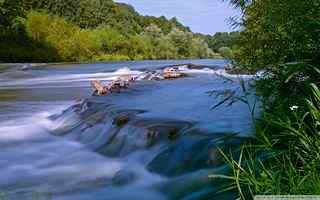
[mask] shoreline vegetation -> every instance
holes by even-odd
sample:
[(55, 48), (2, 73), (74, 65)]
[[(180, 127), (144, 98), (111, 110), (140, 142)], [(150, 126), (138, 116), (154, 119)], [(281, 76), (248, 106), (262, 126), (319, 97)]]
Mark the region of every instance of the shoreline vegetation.
[[(258, 109), (255, 103), (248, 102), (246, 97), (252, 94), (252, 90), (242, 83), (243, 96), (236, 98), (248, 105), (252, 114), (256, 108), (260, 111), (259, 116), (254, 116), (256, 142), (243, 145), (238, 156), (228, 152), (221, 152), (232, 171), (227, 175), (210, 175), (214, 177), (219, 177), (229, 181), (224, 191), (232, 191), (238, 194), (239, 199), (253, 199), (255, 195), (320, 195), (320, 83), (320, 2), (316, 0), (303, 1), (299, 0), (258, 0), (254, 1), (248, 0), (226, 0), (243, 13), (242, 17), (233, 23), (240, 26), (242, 30), (237, 42), (239, 47), (234, 54), (233, 62), (236, 66), (235, 71), (240, 70), (256, 72), (263, 71), (263, 75), (253, 83), (254, 94), (261, 105)], [(231, 104), (226, 99), (225, 104)]]
[(64, 0), (5, 0), (0, 2), (0, 62), (89, 62), (112, 61), (171, 59), (219, 58), (232, 56), (233, 45), (239, 34), (238, 32), (224, 33), (216, 33), (214, 36), (194, 33), (175, 18), (169, 19), (162, 17), (143, 16), (136, 12), (132, 6), (110, 0)]

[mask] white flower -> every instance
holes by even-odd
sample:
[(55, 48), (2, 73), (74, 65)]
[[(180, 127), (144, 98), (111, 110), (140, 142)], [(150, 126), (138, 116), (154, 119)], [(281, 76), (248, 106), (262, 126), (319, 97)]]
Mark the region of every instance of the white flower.
[(298, 110), (298, 106), (291, 106), (290, 109), (292, 111), (296, 110), (297, 108)]

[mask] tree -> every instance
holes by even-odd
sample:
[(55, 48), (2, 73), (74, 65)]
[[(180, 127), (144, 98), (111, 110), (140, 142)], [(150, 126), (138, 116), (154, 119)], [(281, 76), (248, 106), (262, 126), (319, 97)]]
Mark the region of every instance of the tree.
[(190, 49), (190, 45), (192, 41), (193, 36), (192, 33), (182, 31), (176, 28), (175, 28), (168, 34), (168, 38), (169, 36), (171, 42), (172, 42), (177, 49), (178, 53), (179, 56), (184, 57), (190, 57), (191, 54)]
[(4, 35), (11, 34), (20, 29), (21, 25), (22, 17), (24, 17), (23, 2), (20, 0), (0, 0), (0, 35)]
[(154, 41), (163, 36), (162, 31), (162, 29), (157, 26), (158, 25), (152, 24), (151, 25), (145, 28), (142, 34), (146, 36), (151, 38)]
[(173, 43), (171, 43), (169, 37), (167, 36), (163, 36), (159, 38), (158, 39), (158, 44), (155, 48), (154, 50), (154, 54), (155, 54), (157, 59), (170, 59), (177, 58), (178, 56), (177, 48), (175, 47)]
[(218, 51), (222, 57), (226, 58), (231, 59), (233, 58), (233, 54), (232, 50), (228, 47), (221, 47), (221, 49), (220, 47)]
[[(5, 59), (22, 58), (29, 61), (35, 59), (43, 61), (49, 60), (60, 61), (80, 61), (96, 59), (100, 60), (107, 59), (159, 59), (197, 57), (205, 57), (207, 54), (207, 45), (203, 41), (196, 39), (194, 35), (188, 28), (184, 26), (175, 18), (169, 20), (163, 17), (142, 16), (134, 10), (132, 6), (121, 3), (116, 3), (111, 0), (0, 0), (0, 29), (1, 39), (0, 47), (4, 50), (0, 51), (0, 56)], [(6, 51), (7, 46), (14, 47), (10, 51)], [(48, 59), (51, 53), (53, 59)], [(27, 54), (23, 51), (27, 49)], [(45, 50), (41, 54), (41, 49)]]
[(257, 0), (250, 4), (250, 1), (242, 2), (233, 1), (235, 5), (242, 8), (245, 14), (239, 23), (244, 27), (240, 37), (240, 53), (237, 57), (238, 62), (245, 65), (250, 65), (254, 68), (262, 68), (266, 66), (275, 65), (282, 63), (302, 61), (307, 61), (319, 64), (320, 53), (320, 39), (319, 35), (320, 25), (320, 2), (317, 0), (304, 1), (300, 0)]

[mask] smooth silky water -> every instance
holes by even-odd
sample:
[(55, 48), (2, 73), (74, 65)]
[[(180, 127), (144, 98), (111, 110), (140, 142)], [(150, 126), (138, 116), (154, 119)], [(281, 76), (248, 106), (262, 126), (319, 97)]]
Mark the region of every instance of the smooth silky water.
[[(2, 70), (0, 78), (0, 196), (4, 199), (24, 199), (92, 200), (191, 199), (231, 199), (233, 194), (218, 194), (224, 181), (208, 179), (208, 175), (214, 173), (223, 173), (228, 170), (216, 148), (236, 149), (249, 137), (252, 130), (250, 115), (247, 105), (237, 102), (230, 106), (221, 106), (213, 110), (209, 109), (222, 99), (211, 97), (208, 92), (212, 90), (229, 90), (240, 91), (239, 79), (250, 79), (250, 76), (226, 75), (223, 68), (228, 64), (226, 60), (180, 60), (178, 61), (140, 61), (91, 64), (59, 65), (31, 67), (27, 70), (21, 70), (21, 66), (12, 66)], [(111, 81), (121, 75), (130, 74), (137, 75), (143, 72), (184, 63), (208, 66), (200, 69), (183, 69), (189, 75), (182, 79), (158, 81), (137, 81), (126, 90), (103, 97), (92, 96), (91, 80)], [(221, 75), (227, 76), (229, 80), (223, 79)]]

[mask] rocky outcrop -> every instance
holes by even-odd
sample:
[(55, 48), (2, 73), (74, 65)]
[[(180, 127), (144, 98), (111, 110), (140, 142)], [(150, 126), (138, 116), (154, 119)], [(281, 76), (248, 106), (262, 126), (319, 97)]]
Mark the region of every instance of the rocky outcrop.
[(58, 124), (65, 123), (57, 129), (52, 131), (55, 135), (63, 135), (81, 142), (98, 153), (111, 157), (122, 157), (132, 153), (138, 150), (146, 150), (161, 145), (161, 149), (147, 165), (147, 169), (152, 172), (166, 176), (176, 176), (191, 172), (196, 170), (213, 167), (218, 167), (224, 164), (223, 159), (220, 154), (218, 148), (225, 149), (228, 153), (230, 149), (234, 152), (249, 138), (238, 137), (233, 134), (207, 134), (200, 130), (193, 129), (193, 124), (189, 122), (167, 119), (148, 118), (140, 117), (138, 114), (144, 111), (122, 109), (108, 105), (103, 103), (86, 100), (61, 113), (63, 114), (51, 118)]
[(173, 68), (171, 67), (169, 68), (165, 68), (163, 71), (163, 77), (166, 79), (174, 79), (181, 78), (185, 76), (186, 75), (182, 73), (178, 70), (180, 69)]
[(118, 186), (126, 185), (134, 181), (137, 177), (137, 176), (134, 172), (127, 170), (121, 170), (117, 172), (112, 179), (112, 184)]
[(107, 87), (104, 86), (101, 82), (102, 81), (95, 80), (93, 81), (91, 81), (91, 85), (94, 89), (94, 93), (101, 96), (101, 95), (105, 95), (109, 92), (108, 91)]
[(191, 172), (200, 169), (217, 167), (221, 166), (225, 164), (223, 158), (219, 152), (218, 148), (229, 151), (236, 152), (239, 147), (241, 143), (245, 142), (248, 138), (242, 138), (235, 135), (218, 135), (214, 134), (210, 135), (199, 132), (195, 130), (185, 134), (169, 145), (152, 160), (148, 165), (148, 169), (153, 172), (163, 175), (168, 176), (176, 176)]
[(55, 135), (59, 135), (69, 137), (85, 144), (99, 153), (113, 157), (120, 156), (124, 156), (140, 149), (147, 149), (162, 142), (168, 142), (176, 140), (182, 132), (193, 125), (189, 122), (166, 119), (150, 118), (146, 119), (138, 116), (138, 114), (144, 112), (140, 110), (123, 109), (99, 102), (85, 100), (71, 107), (59, 115), (53, 116), (51, 118), (55, 124), (59, 124), (59, 126), (50, 131)]
[(164, 69), (156, 71), (148, 71), (144, 73), (137, 76), (127, 75), (123, 75), (117, 78), (117, 79), (106, 84), (104, 84), (100, 81), (97, 80), (91, 81), (91, 86), (92, 86), (94, 90), (94, 94), (100, 96), (109, 94), (113, 92), (120, 92), (122, 88), (123, 89), (127, 89), (130, 85), (132, 83), (138, 80), (146, 80), (150, 81), (154, 80), (158, 81), (165, 80), (171, 80), (185, 77), (187, 75), (181, 72), (178, 67), (168, 67)]

